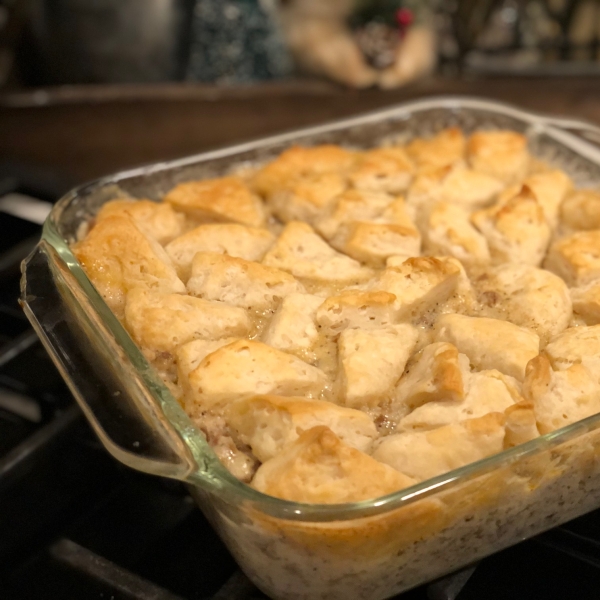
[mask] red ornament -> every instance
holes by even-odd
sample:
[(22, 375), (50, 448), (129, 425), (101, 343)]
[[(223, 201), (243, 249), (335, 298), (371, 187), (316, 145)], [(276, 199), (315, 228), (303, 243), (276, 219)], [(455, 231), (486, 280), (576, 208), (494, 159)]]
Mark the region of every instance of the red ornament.
[(406, 8), (401, 8), (396, 11), (395, 15), (395, 19), (398, 27), (401, 40), (406, 35), (407, 30), (412, 23), (414, 19), (414, 14), (410, 9)]

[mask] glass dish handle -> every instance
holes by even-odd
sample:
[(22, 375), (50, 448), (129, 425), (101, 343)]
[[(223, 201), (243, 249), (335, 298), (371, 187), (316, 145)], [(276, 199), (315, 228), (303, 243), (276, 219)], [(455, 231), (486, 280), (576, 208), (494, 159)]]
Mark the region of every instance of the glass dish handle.
[(197, 469), (196, 462), (180, 436), (166, 418), (162, 410), (152, 398), (130, 362), (122, 357), (123, 350), (106, 329), (99, 329), (97, 315), (94, 310), (76, 297), (76, 288), (71, 280), (73, 276), (53, 247), (42, 241), (22, 264), (21, 305), (45, 347), (104, 446), (117, 459), (130, 467), (153, 474), (184, 480)]
[(580, 137), (587, 141), (599, 146), (600, 146), (600, 127), (584, 120), (556, 117), (542, 117), (543, 124), (567, 131)]

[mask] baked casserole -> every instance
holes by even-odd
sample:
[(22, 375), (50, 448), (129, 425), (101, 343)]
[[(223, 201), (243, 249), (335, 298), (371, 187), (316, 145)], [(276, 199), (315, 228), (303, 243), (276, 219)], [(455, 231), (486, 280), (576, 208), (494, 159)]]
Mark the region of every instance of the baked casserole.
[(178, 183), (159, 202), (122, 196), (104, 204), (73, 250), (93, 284), (231, 473), (260, 492), (294, 502), (326, 504), (356, 502), (383, 496), (511, 448), (600, 412), (600, 191), (576, 188), (567, 172), (532, 155), (524, 134), (505, 129), (476, 130), (468, 135), (455, 126), (433, 135), (362, 150), (333, 144), (291, 147), (263, 165), (235, 170), (223, 177)]
[[(368, 115), (112, 175), (73, 190), (56, 204), (45, 224), (42, 239), (23, 266), (21, 304), (104, 446), (120, 461), (142, 471), (183, 481), (246, 575), (270, 597), (285, 600), (381, 600), (455, 570), (600, 506), (600, 413), (563, 425), (594, 411), (597, 370), (593, 358), (597, 317), (593, 238), (599, 225), (595, 188), (600, 180), (600, 150), (586, 139), (600, 139), (600, 128), (576, 120), (551, 118), (481, 99), (450, 97), (409, 102)], [(102, 244), (116, 260), (89, 258), (95, 288), (73, 253), (111, 212), (116, 240), (106, 232)], [(221, 301), (188, 293), (196, 249), (205, 253), (196, 269), (195, 293), (219, 298), (222, 283), (236, 282)], [(209, 355), (218, 353), (216, 366), (207, 364), (186, 384), (177, 371), (192, 373)], [(322, 167), (288, 170), (313, 151)], [(259, 356), (279, 368), (246, 375)], [(498, 450), (504, 450), (426, 480), (421, 478)], [(491, 156), (482, 137), (470, 134), (497, 131)], [(207, 226), (193, 244), (184, 236), (202, 225)], [(171, 202), (154, 203), (181, 184)], [(338, 503), (362, 494), (378, 496), (367, 500)], [(293, 145), (306, 148), (280, 159)], [(405, 369), (389, 388), (407, 353)], [(359, 201), (366, 193), (372, 201), (367, 208)], [(405, 461), (407, 440), (415, 449)], [(300, 503), (277, 496), (305, 498)], [(208, 408), (198, 411), (196, 397)]]

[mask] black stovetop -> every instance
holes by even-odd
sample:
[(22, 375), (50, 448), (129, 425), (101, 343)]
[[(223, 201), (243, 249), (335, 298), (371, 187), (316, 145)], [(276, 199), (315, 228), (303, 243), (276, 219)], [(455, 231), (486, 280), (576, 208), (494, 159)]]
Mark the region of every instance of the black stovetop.
[[(1, 197), (7, 193), (25, 193), (51, 202), (62, 189), (58, 183), (24, 167), (0, 165), (0, 598), (14, 599), (193, 600), (256, 600), (265, 598), (244, 576), (181, 484), (127, 469), (111, 458), (97, 441), (17, 304), (19, 280), (18, 264), (41, 231), (39, 226), (1, 212)], [(600, 510), (480, 562), (476, 567), (402, 595), (400, 600), (598, 600), (600, 596)]]

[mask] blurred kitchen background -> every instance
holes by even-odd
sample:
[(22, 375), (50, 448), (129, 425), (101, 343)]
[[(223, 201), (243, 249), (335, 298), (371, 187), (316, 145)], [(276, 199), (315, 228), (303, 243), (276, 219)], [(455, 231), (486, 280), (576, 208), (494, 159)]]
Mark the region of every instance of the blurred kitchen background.
[(420, 96), (457, 93), (493, 97), (547, 112), (576, 115), (600, 121), (596, 100), (600, 87), (600, 0), (0, 0), (0, 159), (48, 168), (70, 185), (125, 167), (186, 155), (241, 140), (337, 118)]

